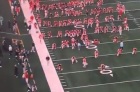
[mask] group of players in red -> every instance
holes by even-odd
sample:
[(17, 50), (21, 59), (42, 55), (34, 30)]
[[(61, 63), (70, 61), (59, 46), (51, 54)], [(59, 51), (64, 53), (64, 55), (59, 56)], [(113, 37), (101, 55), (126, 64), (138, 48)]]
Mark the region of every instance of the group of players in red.
[[(71, 19), (60, 21), (54, 21), (53, 23), (50, 21), (43, 21), (40, 19), (43, 23), (43, 26), (52, 27), (61, 26), (65, 26), (79, 24), (86, 24), (88, 29), (88, 27), (92, 27), (93, 23), (96, 23), (95, 32), (96, 33), (107, 33), (109, 29), (108, 28), (107, 26), (103, 27), (104, 26), (100, 26), (100, 22), (98, 18), (99, 14), (104, 13), (112, 13), (114, 11), (113, 8), (109, 7), (108, 8), (104, 8), (100, 9), (96, 8), (95, 9), (91, 9), (90, 14), (90, 15), (92, 14), (96, 15), (95, 19), (91, 18), (86, 18), (82, 21), (81, 19), (77, 19), (73, 20)], [(61, 47), (62, 49), (66, 47), (70, 47), (70, 43), (72, 48), (73, 50), (77, 45), (77, 39), (73, 38), (76, 37), (81, 36), (81, 39), (85, 45), (89, 45), (90, 41), (88, 38), (87, 31), (86, 29), (81, 30), (77, 30), (77, 29), (75, 30), (66, 30), (64, 34), (64, 36), (67, 36), (71, 38), (71, 40), (65, 40), (61, 41)], [(125, 13), (125, 6), (120, 3), (118, 3), (117, 6), (118, 16), (118, 20), (123, 20), (123, 24), (123, 26), (112, 26), (112, 31), (110, 32), (115, 32), (122, 31), (124, 27), (124, 30), (129, 30), (128, 21), (127, 17), (124, 18), (124, 20), (122, 15)], [(113, 15), (110, 15), (105, 17), (105, 22), (113, 22), (115, 20)], [(84, 62), (82, 64), (85, 69), (88, 64), (86, 58), (87, 57), (83, 57), (82, 61)], [(59, 9), (61, 7), (56, 5), (58, 4), (54, 5), (47, 6), (52, 8), (48, 8), (47, 12), (48, 11), (51, 9), (55, 9), (53, 8)], [(72, 56), (71, 59), (72, 64), (76, 63), (74, 62), (78, 63), (78, 61), (75, 56)], [(97, 58), (98, 58), (99, 54), (99, 50), (98, 52), (97, 48), (94, 52), (94, 57)], [(97, 39), (94, 39), (92, 43), (97, 45), (101, 42)], [(57, 37), (61, 37), (63, 36), (63, 32), (58, 30)], [(121, 52), (123, 51), (120, 47), (117, 51), (117, 56), (118, 56), (123, 53)], [(61, 71), (63, 70), (62, 65), (60, 64), (58, 64), (57, 69)], [(116, 35), (113, 39), (114, 44), (115, 43), (119, 42), (117, 37)], [(49, 38), (53, 37), (51, 32), (50, 30), (47, 34), (48, 38)], [(57, 48), (56, 43), (53, 43), (52, 45), (52, 49), (56, 49)], [(132, 54), (136, 54), (137, 50), (137, 48), (133, 48), (132, 53)], [(99, 7), (101, 4), (99, 2), (103, 2), (103, 0), (98, 0), (100, 1), (96, 3)], [(44, 11), (46, 8), (47, 7), (44, 5), (40, 6), (45, 8), (42, 8)], [(44, 34), (39, 35), (40, 39), (44, 37)], [(101, 65), (102, 69), (104, 69), (104, 65)], [(59, 15), (57, 12), (53, 15), (57, 14), (59, 17)], [(84, 0), (87, 1), (93, 1), (91, 0)], [(38, 15), (38, 21), (40, 17)], [(89, 10), (85, 10), (88, 11), (89, 13)], [(65, 10), (61, 11), (64, 12), (64, 11)], [(76, 7), (75, 5), (74, 7)]]

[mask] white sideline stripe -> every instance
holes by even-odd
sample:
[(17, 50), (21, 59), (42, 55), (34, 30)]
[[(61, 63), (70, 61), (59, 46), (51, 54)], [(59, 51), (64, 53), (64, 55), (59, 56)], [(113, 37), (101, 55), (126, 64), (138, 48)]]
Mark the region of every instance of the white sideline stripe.
[(66, 89), (72, 89), (85, 88), (91, 87), (100, 86), (111, 85), (120, 84), (127, 83), (136, 82), (140, 82), (140, 80), (130, 80), (128, 81), (115, 82), (111, 83), (98, 84), (92, 85), (80, 86), (75, 87), (63, 88)]
[[(81, 73), (85, 72), (89, 72), (93, 71), (91, 72), (96, 71), (100, 69), (92, 69), (90, 70), (78, 71), (71, 72), (59, 73), (60, 74), (64, 74), (62, 75), (68, 74)], [(116, 69), (123, 68), (136, 67), (140, 66), (140, 64), (136, 65), (131, 65), (125, 66), (113, 67), (109, 69)]]
[[(103, 55), (99, 55), (99, 57), (112, 56), (117, 55), (115, 54), (107, 54)], [(72, 60), (69, 58), (65, 59), (61, 59), (53, 60), (54, 61), (59, 61)], [(125, 54), (132, 54), (132, 52), (126, 52), (122, 53), (122, 55)], [(90, 58), (95, 56), (88, 56), (85, 58)], [(75, 59), (80, 59), (84, 57), (78, 57)], [(137, 51), (138, 54), (140, 51)]]
[[(49, 57), (50, 57), (49, 52), (45, 44), (44, 40), (43, 39), (41, 43), (40, 44), (40, 39), (38, 37), (39, 34), (41, 33), (39, 29), (38, 31), (40, 32), (38, 33), (37, 34), (35, 30), (37, 30), (33, 27), (32, 27), (31, 32), (31, 36), (35, 44), (36, 50), (40, 60), (41, 65), (45, 75), (45, 77), (49, 85), (51, 92), (64, 92), (64, 90), (58, 76), (54, 66), (52, 62), (52, 61), (51, 57), (50, 59), (49, 66), (47, 63), (45, 58), (47, 54)], [(33, 16), (35, 15), (31, 14), (31, 11), (29, 7), (29, 3), (27, 0), (26, 3), (22, 4), (24, 3), (22, 1), (21, 4), (20, 4), (23, 11), (23, 13), (26, 19), (29, 20), (30, 20), (30, 16), (32, 15)], [(32, 24), (30, 25), (33, 26), (35, 25), (33, 23), (37, 23), (36, 22), (36, 20), (35, 21), (34, 19)], [(54, 82), (55, 80), (55, 84), (54, 86)]]

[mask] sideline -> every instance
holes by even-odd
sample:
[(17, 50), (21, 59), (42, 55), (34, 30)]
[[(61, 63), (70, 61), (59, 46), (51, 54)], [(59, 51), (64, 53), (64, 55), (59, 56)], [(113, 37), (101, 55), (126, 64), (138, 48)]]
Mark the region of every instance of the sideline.
[[(32, 25), (31, 23), (32, 29), (30, 31), (31, 36), (35, 44), (36, 50), (40, 60), (40, 62), (42, 66), (45, 76), (46, 79), (49, 85), (51, 92), (64, 92), (64, 90), (62, 86), (56, 71), (52, 61), (52, 60), (51, 58), (48, 65), (46, 59), (47, 54), (49, 57), (50, 55), (43, 39), (40, 44), (39, 34), (41, 33), (40, 30), (37, 30), (39, 33), (36, 33), (36, 30), (34, 27), (34, 24), (33, 23), (36, 23), (36, 20), (33, 20), (33, 21)], [(29, 7), (29, 3), (27, 0), (25, 3), (21, 2), (21, 7), (23, 11), (23, 13), (26, 19), (29, 20), (30, 16), (34, 16), (31, 12), (30, 8)]]

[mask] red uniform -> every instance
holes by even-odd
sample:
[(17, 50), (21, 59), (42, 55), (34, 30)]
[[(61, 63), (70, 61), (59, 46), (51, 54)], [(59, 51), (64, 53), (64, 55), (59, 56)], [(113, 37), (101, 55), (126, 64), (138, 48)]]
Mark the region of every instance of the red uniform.
[(62, 31), (58, 31), (57, 36), (58, 37), (62, 37)]
[(28, 71), (25, 71), (22, 77), (25, 79), (26, 83), (28, 83), (29, 76)]
[(88, 64), (85, 57), (83, 59), (83, 68), (87, 68), (86, 67)]
[(34, 23), (34, 26), (36, 30), (37, 28), (37, 23)]
[(120, 47), (117, 51), (117, 56), (118, 56), (122, 53), (122, 49)]
[(137, 48), (133, 48), (132, 53), (133, 55), (137, 53)]
[(58, 64), (56, 69), (59, 71), (62, 71), (63, 69), (61, 64)]
[(121, 17), (123, 13), (123, 10), (121, 9), (119, 9), (119, 12), (118, 12)]
[(101, 70), (105, 70), (105, 65), (103, 64), (100, 65)]
[(94, 45), (97, 45), (101, 42), (97, 39), (94, 39), (93, 42)]
[(77, 61), (75, 56), (73, 56), (71, 57), (72, 65), (75, 61), (77, 63), (79, 61)]
[(76, 48), (75, 47), (76, 41), (73, 37), (71, 40), (72, 49)]
[(53, 43), (52, 45), (52, 49), (56, 49), (56, 43)]
[(114, 44), (115, 43), (118, 43), (118, 37), (116, 35), (113, 39)]
[(97, 58), (98, 58), (99, 54), (99, 52), (100, 51), (96, 50), (94, 52), (94, 57)]
[(44, 39), (45, 35), (46, 34), (42, 33), (39, 35), (40, 42), (41, 44), (41, 40)]
[(34, 16), (30, 16), (30, 18), (31, 24), (33, 22), (34, 18)]

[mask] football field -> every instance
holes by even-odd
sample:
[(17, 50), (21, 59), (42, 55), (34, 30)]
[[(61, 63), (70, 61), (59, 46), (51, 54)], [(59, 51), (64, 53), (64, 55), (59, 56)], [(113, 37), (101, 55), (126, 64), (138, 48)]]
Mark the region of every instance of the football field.
[[(121, 0), (120, 2), (125, 5), (127, 11), (126, 12), (125, 16), (127, 16), (130, 29), (129, 31), (123, 31), (123, 33), (120, 37), (119, 33), (110, 33), (102, 34), (104, 33), (96, 34), (94, 33), (94, 29), (92, 28), (86, 28), (90, 40), (96, 39), (100, 39), (100, 43), (97, 47), (99, 51), (99, 57), (97, 58), (94, 57), (94, 49), (88, 49), (84, 46), (82, 44), (81, 50), (76, 49), (78, 48), (72, 49), (71, 47), (62, 49), (61, 46), (61, 41), (64, 40), (70, 40), (70, 38), (64, 36), (64, 31), (67, 30), (71, 30), (75, 29), (74, 26), (58, 27), (42, 27), (40, 28), (42, 32), (47, 34), (48, 31), (52, 31), (53, 37), (49, 38), (46, 35), (45, 39), (46, 45), (48, 48), (52, 59), (55, 66), (58, 64), (62, 64), (63, 70), (64, 71), (59, 72), (58, 70), (58, 73), (60, 80), (66, 92), (139, 92), (140, 88), (140, 34), (140, 0)], [(119, 57), (116, 56), (117, 50), (119, 47), (119, 43), (113, 43), (112, 40), (114, 36), (118, 36), (119, 40), (123, 40), (124, 42), (124, 49), (122, 55), (118, 56)], [(87, 17), (91, 17), (93, 16), (80, 15), (82, 16), (74, 17), (67, 17), (63, 16), (58, 18), (44, 18), (42, 17), (43, 20), (51, 21), (58, 20), (63, 20), (68, 18), (70, 19), (74, 19), (78, 18), (82, 19)], [(110, 76), (110, 74), (101, 74), (98, 68), (100, 64), (104, 64), (109, 66), (111, 71), (112, 71), (113, 77)], [(116, 3), (119, 1), (111, 0), (104, 0), (104, 4), (103, 7), (116, 7)], [(111, 15), (114, 15), (115, 21), (113, 22), (115, 26), (122, 25), (122, 21), (118, 21), (117, 18), (117, 12), (115, 12)], [(111, 25), (111, 23), (108, 23), (104, 22), (104, 17), (111, 14), (103, 14), (100, 17), (101, 25)], [(86, 68), (83, 68), (82, 61), (82, 57), (86, 57), (88, 65)], [(71, 57), (74, 56), (78, 59), (78, 63), (71, 64)], [(63, 37), (57, 37), (57, 31), (60, 31), (59, 30), (63, 31)], [(56, 43), (57, 47), (54, 51), (50, 48), (52, 43)], [(132, 55), (132, 50), (135, 46), (138, 50), (136, 55)], [(49, 4), (49, 2), (44, 0), (41, 0), (40, 4)], [(96, 6), (94, 5), (90, 6), (85, 7), (91, 9), (92, 8)], [(94, 23), (93, 27), (96, 25)], [(79, 39), (81, 38), (76, 38)]]

